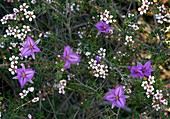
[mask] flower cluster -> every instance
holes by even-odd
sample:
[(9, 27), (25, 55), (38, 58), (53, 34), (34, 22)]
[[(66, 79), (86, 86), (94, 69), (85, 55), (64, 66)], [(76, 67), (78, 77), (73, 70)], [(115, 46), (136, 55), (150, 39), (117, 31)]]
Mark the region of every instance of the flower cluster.
[(71, 3), (72, 4), (68, 3), (68, 7), (70, 12), (75, 12), (75, 10), (79, 11), (80, 9), (80, 5), (79, 4)]
[(149, 10), (150, 5), (154, 3), (147, 1), (149, 0), (142, 0), (142, 4), (141, 7), (138, 8), (138, 10), (142, 16), (144, 14)]
[(60, 80), (58, 84), (56, 85), (55, 83), (53, 86), (55, 89), (57, 87), (59, 90), (60, 95), (61, 94), (65, 94), (65, 90), (64, 89), (67, 83), (67, 81), (65, 80)]
[(15, 15), (18, 15), (14, 12), (13, 14), (7, 14), (4, 16), (2, 16), (4, 17), (0, 20), (2, 24), (6, 24), (8, 20), (17, 20), (17, 16)]
[(127, 41), (123, 44), (127, 45), (129, 43), (134, 43), (134, 39), (133, 41), (132, 36), (126, 36), (125, 40)]
[(30, 92), (34, 92), (34, 87), (28, 87), (28, 90), (26, 90), (24, 89), (21, 94), (20, 92), (19, 94), (22, 100), (25, 96), (28, 96), (26, 95)]
[[(6, 24), (8, 20), (20, 20), (19, 17), (20, 14), (23, 10), (24, 14), (24, 15), (26, 19), (29, 19), (29, 21), (33, 21), (31, 20), (37, 17), (35, 16), (33, 11), (28, 11), (26, 10), (30, 7), (25, 3), (23, 3), (23, 4), (19, 6), (19, 9), (15, 8), (13, 10), (13, 14), (6, 14), (0, 21), (3, 23), (1, 24)], [(24, 18), (21, 19), (24, 20)]]
[(131, 94), (132, 92), (131, 87), (122, 86), (124, 90), (124, 92), (128, 93), (126, 94)]
[[(85, 107), (90, 105), (91, 98), (95, 104), (101, 101), (101, 96), (106, 88), (109, 87), (116, 86), (105, 94), (104, 99), (112, 103), (112, 108), (116, 107), (129, 111), (131, 107), (136, 105), (134, 104), (139, 102), (135, 100), (135, 93), (139, 93), (136, 96), (140, 96), (144, 94), (147, 99), (141, 102), (142, 106), (138, 107), (140, 113), (143, 109), (139, 108), (144, 106), (142, 103), (148, 104), (150, 100), (150, 106), (147, 106), (157, 111), (164, 108), (168, 103), (169, 100), (165, 97), (160, 85), (153, 75), (152, 71), (154, 71), (151, 65), (151, 61), (143, 62), (146, 59), (151, 59), (155, 67), (160, 62), (163, 64), (164, 59), (159, 61), (160, 58), (168, 54), (167, 50), (166, 50), (167, 46), (163, 44), (167, 34), (163, 34), (163, 30), (159, 33), (157, 29), (150, 32), (150, 34), (145, 35), (145, 30), (147, 30), (145, 23), (139, 17), (151, 9), (152, 2), (148, 0), (141, 0), (142, 4), (138, 9), (140, 15), (136, 14), (133, 4), (137, 4), (136, 1), (132, 1), (126, 6), (124, 5), (127, 1), (120, 5), (119, 1), (112, 1), (112, 3), (104, 4), (100, 5), (93, 0), (86, 2), (80, 1), (73, 3), (67, 2), (66, 5), (63, 1), (59, 3), (55, 0), (42, 0), (42, 4), (37, 0), (26, 1), (33, 4), (38, 3), (37, 5), (28, 6), (25, 2), (21, 4), (18, 9), (14, 8), (12, 14), (7, 14), (0, 20), (4, 26), (5, 30), (2, 29), (4, 40), (9, 42), (2, 42), (0, 46), (2, 48), (2, 56), (7, 59), (0, 66), (3, 67), (9, 66), (9, 70), (12, 75), (16, 75), (12, 78), (17, 80), (22, 89), (26, 85), (28, 86), (19, 93), (20, 101), (29, 101), (15, 109), (16, 110), (23, 106), (32, 102), (33, 103), (43, 100), (43, 96), (53, 94), (55, 89), (56, 89), (59, 94), (66, 94), (66, 89), (74, 90), (77, 92), (71, 94), (69, 99), (73, 99), (72, 94), (75, 98), (75, 95), (80, 92), (81, 94), (79, 101), (85, 100), (88, 103), (84, 103)], [(154, 20), (161, 24), (166, 23), (170, 23), (170, 15), (168, 10), (164, 5), (157, 7), (160, 3), (153, 5), (153, 12), (147, 15), (155, 14)], [(38, 78), (43, 80), (39, 83), (43, 83), (37, 87), (41, 88), (37, 94), (31, 100), (27, 100), (27, 96), (31, 97), (32, 92), (35, 92), (33, 87), (28, 87), (31, 85), (27, 82), (33, 83), (36, 72), (32, 67), (35, 63), (42, 66), (36, 66), (39, 75)], [(48, 99), (45, 103), (45, 109), (41, 116), (45, 117), (48, 110), (54, 106), (50, 101), (52, 99)], [(36, 16), (34, 12), (41, 12), (38, 7), (44, 7), (46, 11), (38, 15), (39, 20), (35, 21)], [(151, 54), (150, 58), (146, 58), (144, 51), (140, 51), (140, 47), (145, 50), (151, 47), (153, 48), (145, 52)], [(128, 105), (126, 104), (128, 96), (126, 94), (131, 95), (132, 104)], [(68, 85), (68, 80), (75, 79), (77, 85)], [(106, 6), (113, 9), (110, 11), (106, 10), (102, 12), (101, 6)], [(100, 114), (104, 117), (111, 111), (106, 109), (105, 112)], [(41, 56), (34, 56), (40, 52), (41, 52), (40, 48), (45, 49)], [(85, 22), (89, 16), (89, 14), (92, 15), (92, 21)], [(80, 61), (87, 61), (82, 63), (78, 69), (72, 66), (79, 65)], [(69, 46), (74, 46), (78, 43), (78, 48), (74, 50)], [(113, 112), (117, 118), (121, 117), (118, 109), (117, 114)], [(95, 19), (93, 12), (96, 8), (97, 16)], [(93, 9), (88, 9), (85, 5), (89, 4)], [(41, 48), (39, 42), (41, 41), (40, 37), (42, 37), (43, 41)], [(161, 41), (157, 38), (157, 34), (162, 37)], [(31, 119), (33, 115), (29, 114), (27, 118)], [(47, 20), (44, 16), (52, 15)], [(140, 58), (144, 64), (137, 62)], [(139, 78), (142, 80), (138, 81), (134, 80), (134, 78)], [(81, 11), (80, 5), (86, 9)], [(134, 66), (129, 64), (133, 62), (137, 64)], [(99, 50), (93, 51), (96, 47), (100, 48)], [(65, 101), (66, 105), (69, 107), (69, 102)], [(89, 71), (91, 75), (84, 76), (84, 74), (88, 74)], [(29, 26), (31, 21), (36, 22)], [(167, 51), (163, 53), (161, 47), (162, 48)], [(125, 86), (118, 85), (117, 83), (124, 84)], [(130, 117), (132, 115), (122, 114), (126, 116)], [(35, 8), (31, 12), (29, 8)], [(160, 25), (160, 29), (166, 26)], [(139, 36), (146, 36), (144, 38), (141, 42), (142, 37)], [(3, 44), (7, 45), (6, 49), (4, 48)], [(60, 115), (49, 115), (54, 116), (60, 117)], [(80, 14), (74, 13), (78, 10)], [(54, 9), (58, 6), (61, 9)], [(72, 18), (77, 21), (70, 21)], [(53, 23), (60, 23), (53, 26)], [(63, 51), (62, 56), (58, 55)], [(55, 113), (59, 108), (54, 109)], [(61, 46), (65, 46), (62, 51)], [(46, 106), (49, 102), (51, 106)], [(135, 108), (131, 110), (135, 113)], [(65, 6), (63, 11), (62, 9), (64, 4)], [(76, 29), (80, 27), (81, 31)], [(96, 80), (100, 78), (105, 80)], [(142, 89), (142, 90), (134, 91), (133, 90)], [(82, 66), (88, 66), (88, 71), (87, 68)], [(114, 76), (113, 80), (109, 79)], [(48, 4), (53, 2), (56, 4)], [(47, 25), (44, 21), (48, 21)], [(155, 47), (157, 51), (153, 51)], [(7, 55), (3, 54), (7, 51)], [(80, 57), (84, 55), (84, 59)], [(126, 72), (130, 70), (130, 74)], [(39, 114), (35, 114), (35, 116), (39, 116)], [(36, 58), (36, 62), (32, 63), (33, 62)], [(14, 23), (10, 21), (15, 20)], [(157, 26), (156, 22), (155, 24), (151, 24)], [(68, 38), (69, 36), (69, 40), (64, 40)], [(70, 45), (64, 45), (68, 43)], [(63, 108), (63, 105), (59, 106)], [(70, 111), (68, 115), (72, 113)], [(55, 80), (50, 80), (55, 78)]]
[[(9, 70), (13, 76), (16, 72), (17, 74), (18, 75), (13, 78), (18, 80), (22, 88), (27, 82), (29, 82), (33, 83), (31, 79), (33, 78), (34, 74), (35, 71), (30, 68), (26, 69), (25, 68), (24, 64), (22, 64), (22, 68), (17, 68), (17, 66), (19, 58), (19, 56), (22, 61), (23, 59), (23, 57), (27, 57), (31, 55), (34, 60), (35, 58), (34, 52), (40, 52), (40, 50), (37, 46), (37, 45), (40, 40), (38, 40), (35, 42), (28, 36), (26, 35), (31, 31), (30, 26), (24, 25), (20, 25), (13, 27), (10, 25), (9, 24), (6, 30), (5, 29), (6, 34), (4, 34), (4, 37), (9, 37), (13, 36), (15, 39), (19, 39), (14, 41), (16, 42), (10, 42), (11, 47), (10, 45), (9, 49), (12, 51), (14, 47), (15, 49), (14, 50), (16, 53), (16, 48), (18, 48), (21, 52), (18, 56), (14, 56), (14, 55), (11, 57), (9, 59), (11, 63)], [(18, 7), (20, 8), (19, 9), (15, 8), (13, 10), (13, 14), (8, 14), (4, 16), (1, 20), (2, 24), (6, 24), (8, 20), (16, 20), (20, 21), (20, 17), (26, 16), (25, 17), (27, 20), (28, 18), (30, 22), (34, 18), (35, 18), (34, 12), (32, 11), (28, 11), (29, 6), (25, 3), (24, 3)], [(24, 20), (24, 18), (21, 19)], [(23, 12), (23, 16), (22, 14)], [(22, 27), (19, 27), (20, 26)]]
[(14, 27), (11, 27), (9, 24), (8, 27), (6, 30), (6, 34), (4, 34), (4, 37), (10, 36), (14, 36), (13, 37), (18, 39), (22, 41), (26, 38), (27, 33), (29, 33), (31, 31), (30, 26), (23, 25), (23, 26), (20, 30), (18, 26)]
[(155, 18), (156, 18), (158, 23), (163, 24), (165, 22), (170, 23), (170, 13), (166, 11), (168, 10), (167, 9), (164, 5), (163, 3), (162, 6), (158, 7), (159, 11), (159, 13), (157, 14), (155, 14)]
[(163, 97), (162, 90), (156, 90), (156, 92), (155, 94), (153, 83), (154, 85), (155, 81), (154, 76), (149, 76), (148, 80), (147, 81), (143, 81), (141, 85), (142, 86), (144, 90), (146, 90), (147, 99), (148, 98), (153, 97), (152, 100), (152, 106), (155, 110), (156, 108), (156, 111), (160, 110), (161, 107), (160, 107), (163, 103), (163, 105), (167, 105), (168, 103), (168, 101), (164, 98)]
[(10, 45), (9, 48), (11, 51), (12, 49), (17, 47), (18, 46), (18, 42), (10, 42), (11, 47)]
[(102, 21), (106, 22), (106, 24), (112, 23), (113, 21), (112, 19), (113, 17), (114, 16), (109, 14), (111, 13), (107, 10), (105, 10), (104, 13), (100, 14), (100, 21)]
[(136, 24), (131, 24), (133, 25), (129, 24), (128, 26), (133, 28), (133, 30), (137, 31), (139, 28), (140, 27)]
[(100, 50), (98, 50), (98, 56), (95, 57), (95, 59), (92, 59), (88, 62), (90, 66), (89, 68), (93, 69), (92, 70), (91, 72), (93, 76), (103, 78), (105, 79), (108, 74), (108, 66), (102, 63), (102, 58), (105, 58), (106, 52), (105, 54), (106, 50), (107, 49), (100, 48)]
[(16, 72), (17, 66), (19, 57), (13, 55), (13, 56), (9, 58), (9, 60), (11, 63), (10, 62), (11, 66), (10, 64), (11, 67), (8, 69), (11, 73), (13, 76)]

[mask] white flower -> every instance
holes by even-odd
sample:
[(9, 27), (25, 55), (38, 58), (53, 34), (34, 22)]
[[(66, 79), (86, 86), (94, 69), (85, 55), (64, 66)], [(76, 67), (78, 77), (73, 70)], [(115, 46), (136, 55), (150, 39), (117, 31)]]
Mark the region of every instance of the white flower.
[(18, 7), (20, 8), (20, 11), (22, 11), (26, 12), (27, 8), (29, 8), (29, 6), (25, 3), (24, 3)]
[(166, 16), (164, 17), (168, 17), (166, 18), (170, 19), (170, 13), (168, 13), (164, 15)]
[(29, 92), (30, 91), (24, 90), (23, 91), (23, 95), (24, 97), (27, 96), (27, 95)]
[(100, 77), (105, 79), (106, 78), (106, 74), (103, 70), (101, 73), (100, 71)]
[(13, 12), (16, 13), (20, 12), (19, 11), (17, 8), (13, 8)]
[(34, 87), (28, 87), (28, 91), (33, 92), (34, 91)]
[(3, 24), (6, 24), (7, 23), (7, 19), (5, 15), (1, 20), (2, 25)]
[(110, 12), (106, 9), (104, 12), (104, 14), (109, 14)]
[(30, 114), (28, 114), (28, 119), (32, 119), (32, 115)]
[(26, 96), (28, 96), (26, 95), (30, 92), (26, 90), (22, 90), (24, 91), (21, 93), (19, 93), (19, 94), (22, 99)]
[(35, 16), (33, 11), (28, 11), (24, 13), (25, 17), (28, 19), (30, 20), (28, 21), (31, 21), (37, 17)]
[(97, 73), (94, 74), (95, 77), (99, 77), (99, 74)]
[(34, 4), (36, 3), (36, 0), (31, 0), (31, 3)]
[(13, 29), (12, 35), (14, 35), (14, 38), (18, 37), (18, 35), (20, 32), (19, 28), (18, 30), (16, 26), (16, 29)]
[(161, 100), (163, 97), (162, 90), (156, 90), (156, 93), (153, 98), (159, 100)]
[(163, 24), (163, 22), (168, 22), (169, 21), (167, 15), (165, 15), (165, 16), (160, 13), (158, 14), (156, 14), (155, 17), (156, 18), (158, 23)]
[(100, 15), (100, 19), (102, 22), (102, 20), (106, 22), (107, 24), (112, 23), (113, 19), (112, 21), (113, 15), (109, 15), (110, 12), (106, 10), (105, 11), (104, 13)]
[(14, 66), (12, 63), (11, 68), (8, 69), (11, 73), (13, 76), (16, 72), (17, 66)]
[(65, 92), (63, 88), (59, 88), (59, 93), (61, 94), (65, 94)]
[(162, 93), (162, 90), (156, 90), (156, 93)]
[(162, 6), (158, 7), (159, 11), (163, 13), (166, 12), (166, 9), (163, 3)]
[(151, 3), (147, 1), (149, 0), (143, 0), (142, 5), (148, 9), (148, 8), (150, 4)]
[(97, 65), (97, 61), (93, 59), (90, 59), (92, 60), (88, 62), (90, 65), (90, 67), (96, 66)]
[(25, 40), (26, 34), (22, 33), (20, 34), (18, 34), (18, 39), (21, 39), (23, 42), (24, 38)]
[(113, 34), (113, 29), (109, 29), (109, 33), (112, 34)]
[(67, 83), (67, 81), (65, 80), (60, 80), (60, 85), (65, 87)]
[[(10, 42), (10, 45), (15, 48), (16, 47), (18, 43)], [(12, 48), (11, 47), (11, 49), (12, 49)]]
[(13, 28), (9, 26), (7, 30), (6, 28), (6, 34), (9, 36), (11, 36), (13, 31)]
[(88, 56), (92, 53), (89, 52), (86, 52), (85, 55)]
[(19, 93), (19, 94), (22, 100), (24, 98), (23, 93)]
[(152, 107), (156, 109), (157, 112), (160, 108), (160, 105), (158, 104), (154, 104)]
[(11, 64), (17, 64), (18, 63), (17, 59), (18, 61), (19, 57), (13, 55), (13, 56), (8, 59), (11, 61)]
[(132, 36), (126, 36), (126, 38), (125, 38), (128, 43), (129, 41), (132, 42)]
[(152, 85), (148, 85), (147, 88), (147, 92), (151, 92), (154, 91), (154, 87)]
[(154, 76), (149, 76), (148, 80), (150, 84), (154, 84), (155, 83)]
[(99, 55), (103, 57), (105, 57), (106, 53), (105, 54), (106, 50), (107, 49), (100, 48), (100, 50), (98, 50)]
[(5, 34), (2, 36), (5, 38), (7, 38), (7, 35)]
[(159, 101), (161, 102), (165, 105), (168, 105), (168, 101), (166, 99), (163, 99)]
[(32, 99), (33, 104), (34, 103), (39, 101), (39, 97), (34, 97), (36, 98)]
[(131, 26), (135, 31), (139, 29), (140, 28), (136, 25), (134, 24)]
[(156, 93), (155, 95), (154, 93), (154, 98), (158, 100), (159, 100), (163, 98), (163, 94), (161, 93)]
[(152, 94), (153, 96), (154, 92), (146, 92), (147, 98), (150, 98), (151, 96)]
[(126, 92), (129, 94), (132, 92), (131, 89), (127, 89)]
[(105, 64), (102, 68), (102, 69), (104, 72), (108, 72), (108, 66), (106, 65)]
[(109, 15), (111, 16), (108, 16), (106, 22), (107, 24), (112, 23), (112, 21), (113, 15)]
[(97, 72), (102, 72), (103, 71), (102, 67), (103, 69), (103, 65), (97, 64), (96, 69)]
[(138, 10), (140, 13), (142, 15), (147, 12), (146, 11), (146, 10), (144, 6), (142, 6), (138, 8)]
[(26, 34), (31, 31), (30, 26), (23, 25), (22, 33), (23, 32)]
[(143, 90), (146, 90), (148, 86), (148, 82), (147, 81), (143, 81), (141, 86), (145, 89)]

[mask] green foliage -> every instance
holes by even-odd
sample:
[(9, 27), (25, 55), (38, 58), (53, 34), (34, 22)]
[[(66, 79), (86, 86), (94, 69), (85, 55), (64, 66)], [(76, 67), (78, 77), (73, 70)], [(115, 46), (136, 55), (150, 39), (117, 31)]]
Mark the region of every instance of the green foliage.
[[(99, 119), (128, 119), (132, 118), (136, 119), (141, 118), (170, 118), (165, 114), (165, 109), (169, 108), (169, 105), (160, 106), (162, 110), (157, 112), (152, 106), (152, 98), (147, 98), (146, 92), (141, 85), (143, 81), (148, 81), (148, 77), (140, 78), (134, 78), (130, 73), (128, 66), (136, 66), (138, 61), (144, 64), (149, 60), (151, 61), (152, 67), (154, 71), (150, 73), (155, 76), (154, 91), (159, 90), (163, 90), (164, 97), (167, 99), (170, 104), (169, 95), (170, 89), (164, 87), (169, 83), (168, 78), (169, 74), (165, 74), (165, 79), (163, 79), (164, 72), (168, 73), (169, 61), (169, 43), (165, 42), (169, 40), (169, 38), (165, 30), (167, 30), (168, 23), (158, 24), (156, 19), (152, 16), (159, 13), (158, 5), (159, 7), (162, 2), (154, 3), (149, 9), (145, 15), (140, 15), (138, 8), (142, 5), (142, 1), (138, 0), (131, 1), (129, 0), (121, 1), (99, 0), (84, 0), (80, 2), (76, 0), (70, 0), (63, 1), (59, 0), (55, 2), (49, 3), (45, 0), (36, 1), (36, 4), (32, 4), (31, 0), (19, 1), (21, 2), (8, 3), (3, 0), (0, 4), (0, 9), (2, 12), (2, 17), (8, 13), (13, 13), (12, 8), (18, 8), (24, 1), (29, 6), (28, 11), (34, 11), (36, 18), (30, 23), (28, 19), (22, 20), (9, 20), (7, 24), (1, 25), (0, 42), (5, 42), (5, 47), (0, 49), (0, 69), (1, 89), (0, 102), (2, 102), (0, 109), (2, 113), (2, 119), (23, 119), (28, 118), (28, 114), (32, 115), (33, 119)], [(12, 79), (15, 75), (11, 75), (8, 70), (11, 65), (9, 59), (12, 55), (19, 56), (21, 46), (14, 47), (9, 44), (16, 41), (19, 45), (22, 41), (12, 36), (3, 37), (9, 25), (15, 28), (17, 25), (20, 30), (24, 24), (31, 27), (31, 32), (25, 35), (33, 36), (34, 41), (39, 39), (42, 41), (37, 45), (41, 49), (41, 53), (35, 53), (36, 60), (34, 60), (29, 57), (19, 61), (18, 68), (21, 68), (20, 64), (24, 63), (26, 68), (30, 67), (36, 71), (33, 80), (34, 84), (28, 83), (21, 89), (18, 81)], [(111, 108), (111, 102), (105, 101), (103, 97), (109, 90), (114, 88), (118, 85), (125, 86), (125, 94), (129, 96), (126, 100), (126, 107), (123, 109)], [(63, 69), (65, 62), (62, 58), (64, 47), (68, 45), (72, 48), (74, 52), (79, 51), (81, 58), (80, 65), (72, 64), (70, 69)], [(97, 77), (93, 74), (100, 72), (95, 71), (94, 68), (90, 67), (90, 61), (101, 54), (97, 51), (101, 48), (106, 49), (106, 57), (99, 59), (102, 61), (97, 63), (98, 64), (108, 66), (108, 73), (106, 74), (106, 78)], [(112, 21), (109, 25), (113, 30), (113, 33), (103, 34), (97, 35), (99, 30), (93, 25), (100, 21), (100, 15), (103, 14), (106, 9), (110, 12), (108, 13), (113, 16)], [(22, 100), (20, 94), (24, 90), (28, 90), (28, 87), (34, 87), (34, 91), (27, 94)], [(67, 82), (63, 89), (66, 93), (58, 93), (62, 90), (59, 88), (61, 79)], [(131, 36), (134, 43), (130, 42), (125, 46), (126, 36)], [(19, 19), (25, 17), (23, 11), (16, 17)], [(40, 98), (37, 102), (33, 103), (32, 100), (36, 97)], [(136, 30), (131, 26), (135, 24), (139, 28)], [(86, 55), (87, 51), (91, 53), (89, 56)], [(127, 89), (131, 89), (131, 93), (128, 93)], [(129, 13), (135, 15), (129, 17)], [(8, 48), (12, 46), (12, 50)], [(167, 6), (168, 2), (164, 5)]]

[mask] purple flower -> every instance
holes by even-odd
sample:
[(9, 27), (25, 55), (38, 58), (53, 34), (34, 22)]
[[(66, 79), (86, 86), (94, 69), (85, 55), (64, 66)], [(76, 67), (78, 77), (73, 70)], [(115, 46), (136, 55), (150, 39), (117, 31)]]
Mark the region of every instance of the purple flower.
[(102, 62), (101, 61), (99, 57), (97, 56), (96, 55), (95, 59), (97, 62), (98, 63)]
[(148, 78), (151, 74), (151, 70), (150, 72), (151, 68), (151, 62), (149, 61), (147, 62), (143, 65), (139, 62), (137, 62), (137, 64), (138, 70), (137, 68), (138, 72), (140, 72), (142, 75), (139, 77), (142, 78), (145, 76), (148, 76)]
[(31, 79), (33, 78), (35, 71), (30, 68), (26, 69), (25, 70), (25, 65), (23, 64), (21, 64), (22, 68), (20, 68), (16, 69), (17, 76), (13, 77), (13, 79), (18, 79), (19, 82), (21, 86), (22, 89), (24, 85), (28, 82), (33, 83), (33, 81)]
[(22, 57), (27, 56), (33, 55), (32, 56), (32, 58), (35, 59), (35, 55), (34, 52), (41, 52), (39, 48), (37, 47), (37, 43), (38, 44), (40, 40), (38, 40), (35, 42), (29, 37), (27, 37), (26, 42), (22, 45), (23, 47), (21, 50), (21, 55)]
[(64, 51), (64, 53), (62, 57), (66, 62), (64, 66), (65, 70), (66, 69), (70, 68), (70, 64), (75, 64), (80, 62), (81, 58), (77, 53), (74, 53), (70, 47), (71, 46), (65, 46)]
[(140, 77), (141, 79), (145, 76), (149, 76), (148, 77), (151, 75), (151, 71), (155, 71), (153, 70), (155, 69), (151, 68), (151, 62), (150, 61), (146, 62), (143, 66), (140, 62), (137, 62), (137, 66), (128, 66), (129, 70), (130, 70), (131, 74), (134, 78)]
[(120, 108), (125, 108), (126, 102), (126, 98), (130, 97), (125, 95), (124, 94), (124, 90), (122, 86), (117, 85), (115, 89), (109, 90), (109, 93), (108, 91), (104, 97), (104, 99), (110, 101), (108, 102), (112, 102), (112, 107), (113, 109), (115, 105), (116, 106)]
[(101, 33), (103, 33), (107, 34), (111, 28), (109, 26), (106, 22), (100, 21), (94, 25), (98, 30), (99, 30), (98, 35)]
[(142, 74), (142, 73), (138, 71), (138, 67), (136, 66), (130, 66), (132, 67), (128, 66), (129, 71), (130, 69), (131, 75), (135, 78), (137, 78), (141, 76)]

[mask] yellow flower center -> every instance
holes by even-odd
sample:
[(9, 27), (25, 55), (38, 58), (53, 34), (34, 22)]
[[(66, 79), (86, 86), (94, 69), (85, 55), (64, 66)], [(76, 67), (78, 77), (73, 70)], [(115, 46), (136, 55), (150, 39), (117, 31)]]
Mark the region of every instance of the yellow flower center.
[(120, 98), (117, 96), (114, 98), (117, 100)]
[(25, 73), (22, 73), (22, 77), (25, 78), (26, 77)]
[(32, 50), (33, 48), (33, 46), (28, 47)]
[(66, 58), (67, 59), (70, 57), (67, 55)]

